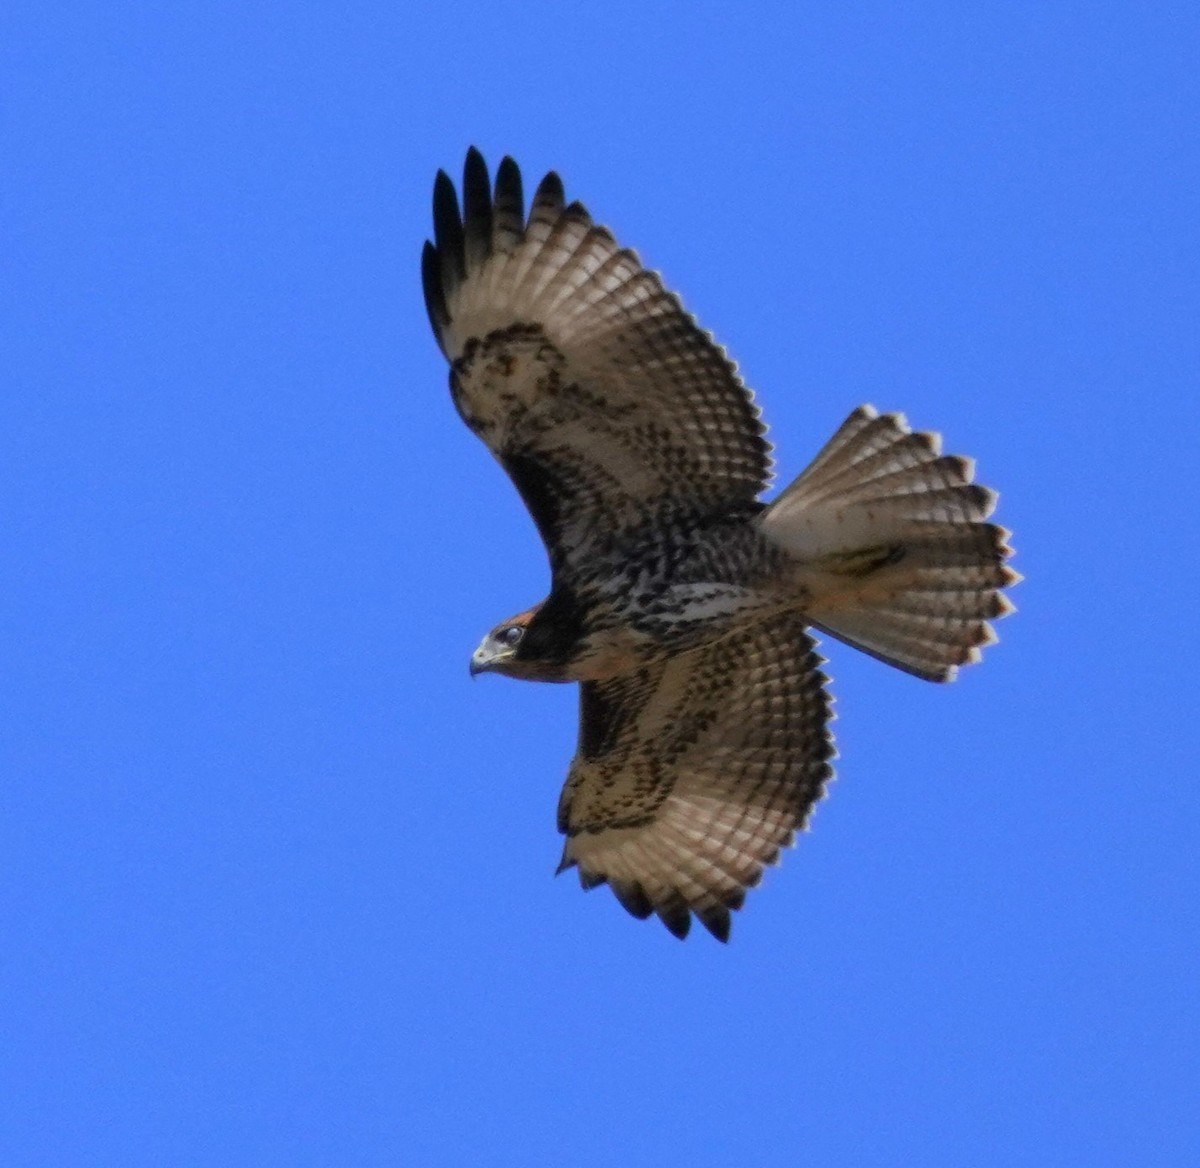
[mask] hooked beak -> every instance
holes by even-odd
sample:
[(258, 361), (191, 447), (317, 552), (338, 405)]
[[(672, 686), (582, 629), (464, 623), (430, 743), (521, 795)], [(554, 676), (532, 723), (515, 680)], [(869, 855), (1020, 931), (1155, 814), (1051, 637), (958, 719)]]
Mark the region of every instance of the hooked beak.
[(485, 639), (475, 651), (470, 660), (469, 671), (472, 678), (483, 672), (493, 671), (508, 657), (512, 655), (511, 649), (504, 647), (499, 647), (491, 643), (490, 639)]

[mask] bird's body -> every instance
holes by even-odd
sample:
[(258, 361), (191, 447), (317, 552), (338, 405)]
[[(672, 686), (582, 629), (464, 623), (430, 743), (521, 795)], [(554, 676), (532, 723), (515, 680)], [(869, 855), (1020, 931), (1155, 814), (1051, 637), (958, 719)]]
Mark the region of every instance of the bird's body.
[(672, 517), (627, 533), (600, 537), (588, 551), (595, 572), (569, 583), (558, 581), (547, 600), (535, 611), (515, 657), (516, 666), (528, 662), (539, 680), (594, 681), (615, 677), (634, 666), (688, 650), (720, 637), (753, 614), (764, 615), (795, 600), (781, 595), (771, 569), (781, 557), (751, 525), (749, 514), (734, 512), (716, 516)]
[(500, 460), (523, 497), (548, 549), (553, 585), (545, 602), (495, 628), (477, 651), (471, 666), (530, 680), (582, 683), (580, 742), (560, 803), (559, 827), (567, 837), (562, 866), (578, 866), (584, 887), (607, 881), (625, 907), (639, 917), (654, 912), (680, 937), (695, 913), (721, 940), (729, 934), (729, 914), (803, 823), (830, 776), (829, 702), (809, 626), (825, 630), (917, 676), (946, 681), (993, 636), (987, 621), (1008, 611), (999, 589), (1013, 581), (1003, 530), (985, 522), (995, 495), (972, 483), (969, 461), (940, 455), (937, 440), (867, 406), (854, 411), (804, 474), (769, 505), (759, 498), (769, 479), (770, 456), (757, 410), (724, 354), (650, 274), (577, 204), (566, 205), (558, 177), (547, 175), (525, 217), (519, 170), (505, 158), (492, 188), (483, 159), (471, 150), (464, 174), (464, 214), (444, 173), (434, 188), (435, 243), (426, 245), (422, 275), (432, 325), (451, 366), (451, 394), (460, 414)]

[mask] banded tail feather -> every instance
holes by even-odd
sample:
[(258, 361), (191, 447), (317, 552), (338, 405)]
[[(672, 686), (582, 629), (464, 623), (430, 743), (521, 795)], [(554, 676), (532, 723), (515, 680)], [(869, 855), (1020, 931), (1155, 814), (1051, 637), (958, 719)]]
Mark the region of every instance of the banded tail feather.
[(951, 681), (959, 665), (979, 661), (982, 647), (997, 640), (989, 622), (1007, 614), (1013, 607), (1001, 591), (1021, 578), (1005, 561), (1012, 553), (1005, 528), (986, 522), (996, 503), (996, 493), (973, 482), (973, 463), (969, 459), (941, 454), (938, 435), (911, 431), (901, 414), (879, 414), (872, 406), (862, 406), (851, 414), (810, 465), (759, 519), (765, 534), (795, 558), (810, 599), (805, 611), (813, 626), (896, 667), (931, 681)]

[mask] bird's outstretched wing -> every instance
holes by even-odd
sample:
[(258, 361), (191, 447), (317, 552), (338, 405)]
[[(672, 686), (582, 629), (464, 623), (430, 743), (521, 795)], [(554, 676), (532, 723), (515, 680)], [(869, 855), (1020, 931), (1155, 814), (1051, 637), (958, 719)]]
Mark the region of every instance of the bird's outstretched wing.
[(435, 242), (425, 244), (422, 267), (425, 298), (434, 332), (452, 367), (451, 392), (462, 416), (502, 463), (531, 511), (556, 570), (595, 535), (679, 512), (703, 514), (753, 500), (770, 478), (770, 448), (752, 398), (722, 350), (630, 250), (622, 249), (579, 203), (566, 204), (561, 180), (550, 172), (539, 185), (526, 219), (520, 172), (510, 157), (501, 162), (493, 188), (482, 156), (473, 147), (465, 161), (462, 213), (453, 184), (443, 171), (436, 178), (433, 201)]
[(720, 940), (728, 939), (731, 913), (802, 825), (831, 775), (830, 701), (815, 644), (796, 615), (785, 615), (737, 632), (712, 645), (654, 663), (625, 677), (582, 685), (580, 743), (559, 804), (559, 827), (568, 836), (562, 867), (577, 865), (584, 888), (608, 881), (622, 906), (641, 919), (655, 912), (676, 936), (686, 936), (693, 913)]

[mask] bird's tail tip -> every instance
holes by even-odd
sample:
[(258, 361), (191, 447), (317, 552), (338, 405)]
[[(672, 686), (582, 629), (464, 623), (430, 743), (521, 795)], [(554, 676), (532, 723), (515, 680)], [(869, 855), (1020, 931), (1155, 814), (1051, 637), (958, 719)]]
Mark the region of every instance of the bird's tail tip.
[(1022, 579), (1006, 562), (1012, 554), (1007, 529), (986, 521), (996, 504), (996, 492), (972, 482), (972, 460), (941, 454), (938, 435), (911, 431), (901, 414), (881, 415), (868, 405), (854, 411), (804, 473), (762, 514), (763, 533), (794, 556), (807, 597), (806, 611), (816, 627), (892, 665), (929, 680), (951, 681), (959, 666), (980, 660), (982, 649), (997, 639), (990, 623), (1014, 610), (1003, 590)]

